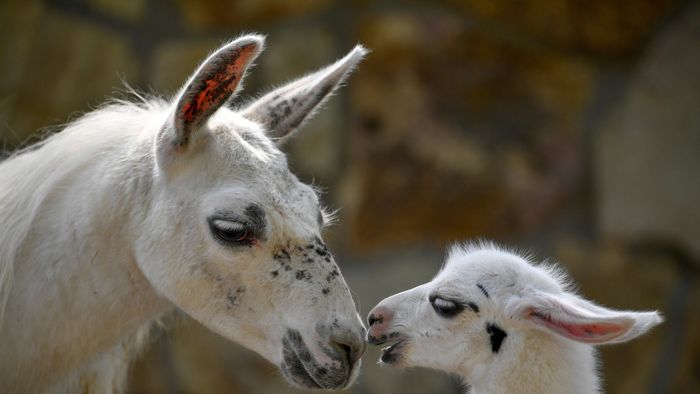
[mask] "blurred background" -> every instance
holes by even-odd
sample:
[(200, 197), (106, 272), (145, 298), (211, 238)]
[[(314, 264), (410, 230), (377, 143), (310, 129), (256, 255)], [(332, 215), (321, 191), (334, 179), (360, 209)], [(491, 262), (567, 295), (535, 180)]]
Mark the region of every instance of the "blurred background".
[[(324, 204), (339, 209), (339, 223), (325, 234), (364, 315), (383, 297), (432, 279), (450, 242), (484, 236), (521, 247), (562, 262), (587, 297), (614, 308), (661, 309), (667, 322), (647, 336), (627, 344), (601, 348), (608, 393), (700, 393), (700, 2), (685, 0), (460, 0), (446, 1), (120, 0), (0, 0), (0, 140), (5, 153), (37, 139), (43, 126), (60, 124), (92, 108), (122, 88), (122, 79), (141, 91), (172, 95), (207, 53), (229, 38), (252, 31), (268, 34), (267, 49), (248, 78), (243, 98), (329, 63), (360, 42), (374, 50), (345, 87), (287, 148), (293, 170), (304, 180), (325, 188)], [(186, 317), (178, 316), (134, 366), (129, 386), (131, 393), (296, 393), (264, 359), (211, 333)], [(445, 374), (420, 370), (397, 372), (375, 366), (378, 350), (367, 351), (361, 378), (347, 393), (460, 393), (460, 383)]]

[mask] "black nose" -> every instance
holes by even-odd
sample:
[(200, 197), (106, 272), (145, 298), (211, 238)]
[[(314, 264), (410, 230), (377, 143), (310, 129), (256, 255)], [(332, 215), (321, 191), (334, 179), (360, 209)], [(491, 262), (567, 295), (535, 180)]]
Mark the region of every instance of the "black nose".
[(366, 350), (366, 344), (363, 337), (358, 337), (348, 334), (336, 334), (331, 337), (331, 342), (340, 355), (348, 361), (350, 368), (354, 365), (357, 360), (359, 360)]

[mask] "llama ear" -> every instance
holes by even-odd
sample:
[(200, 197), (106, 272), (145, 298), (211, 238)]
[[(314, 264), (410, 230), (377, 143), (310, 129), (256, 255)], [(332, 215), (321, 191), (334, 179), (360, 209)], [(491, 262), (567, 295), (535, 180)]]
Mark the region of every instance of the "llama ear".
[(294, 133), (323, 103), (347, 78), (368, 51), (362, 45), (358, 45), (343, 58), (332, 64), (311, 74), (291, 82), (272, 91), (248, 105), (240, 112), (245, 118), (258, 122), (264, 127), (268, 136), (281, 143)]
[(536, 327), (565, 337), (580, 342), (592, 344), (604, 344), (625, 342), (646, 333), (652, 327), (662, 322), (661, 316), (656, 312), (617, 311), (598, 306), (589, 301), (568, 293), (552, 294), (534, 290), (522, 297), (515, 297), (509, 301), (507, 308), (509, 315), (516, 319), (520, 319)]
[(246, 35), (223, 46), (207, 58), (199, 67), (181, 91), (176, 102), (170, 123), (166, 125), (169, 145), (177, 151), (187, 145), (193, 133), (234, 94), (251, 62), (257, 57), (264, 47), (264, 37), (256, 35)]

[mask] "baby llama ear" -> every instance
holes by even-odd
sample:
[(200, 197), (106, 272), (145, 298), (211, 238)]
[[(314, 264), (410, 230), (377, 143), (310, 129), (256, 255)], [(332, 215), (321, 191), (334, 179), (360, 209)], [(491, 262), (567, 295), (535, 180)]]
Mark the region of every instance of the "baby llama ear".
[(358, 45), (343, 58), (333, 64), (311, 74), (291, 82), (270, 92), (259, 99), (254, 101), (241, 111), (242, 116), (261, 124), (269, 137), (282, 143), (297, 130), (301, 127), (336, 89), (344, 82), (368, 51), (362, 45)]
[(514, 318), (527, 322), (535, 327), (579, 342), (591, 344), (605, 344), (625, 342), (646, 333), (649, 329), (662, 322), (661, 316), (656, 312), (619, 311), (605, 308), (569, 293), (552, 294), (534, 290), (521, 297), (514, 297), (507, 303), (507, 313)]
[(194, 132), (202, 126), (210, 116), (216, 112), (222, 105), (234, 95), (247, 69), (253, 60), (257, 57), (264, 47), (264, 37), (256, 35), (246, 35), (223, 46), (206, 59), (199, 67), (185, 85), (178, 96), (170, 118), (163, 127), (158, 142), (159, 152), (162, 156), (176, 154), (184, 149), (188, 144)]

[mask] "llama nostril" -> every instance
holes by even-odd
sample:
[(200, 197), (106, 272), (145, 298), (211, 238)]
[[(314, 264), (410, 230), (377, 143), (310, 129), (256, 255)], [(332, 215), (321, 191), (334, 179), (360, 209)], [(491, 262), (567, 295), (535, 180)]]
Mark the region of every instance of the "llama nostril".
[(392, 320), (394, 316), (394, 312), (390, 309), (386, 307), (381, 306), (377, 306), (370, 311), (368, 317), (368, 323), (370, 327), (377, 325), (389, 324)]
[(366, 344), (363, 339), (346, 336), (337, 336), (332, 338), (331, 337), (332, 344), (336, 349), (341, 357), (342, 357), (348, 361), (348, 365), (352, 368), (356, 361), (362, 356), (366, 349)]
[(351, 365), (353, 364), (351, 357), (352, 350), (351, 350), (350, 346), (340, 343), (339, 343), (335, 345), (341, 355), (342, 356), (346, 359), (348, 360), (348, 364)]
[(368, 323), (370, 327), (376, 323), (380, 323), (383, 321), (383, 317), (380, 315), (370, 314), (368, 318)]
[(382, 306), (378, 306), (371, 310), (367, 318), (369, 326), (367, 337), (367, 342), (373, 345), (379, 345), (387, 341), (388, 337), (388, 330), (393, 326), (394, 312), (390, 309)]

